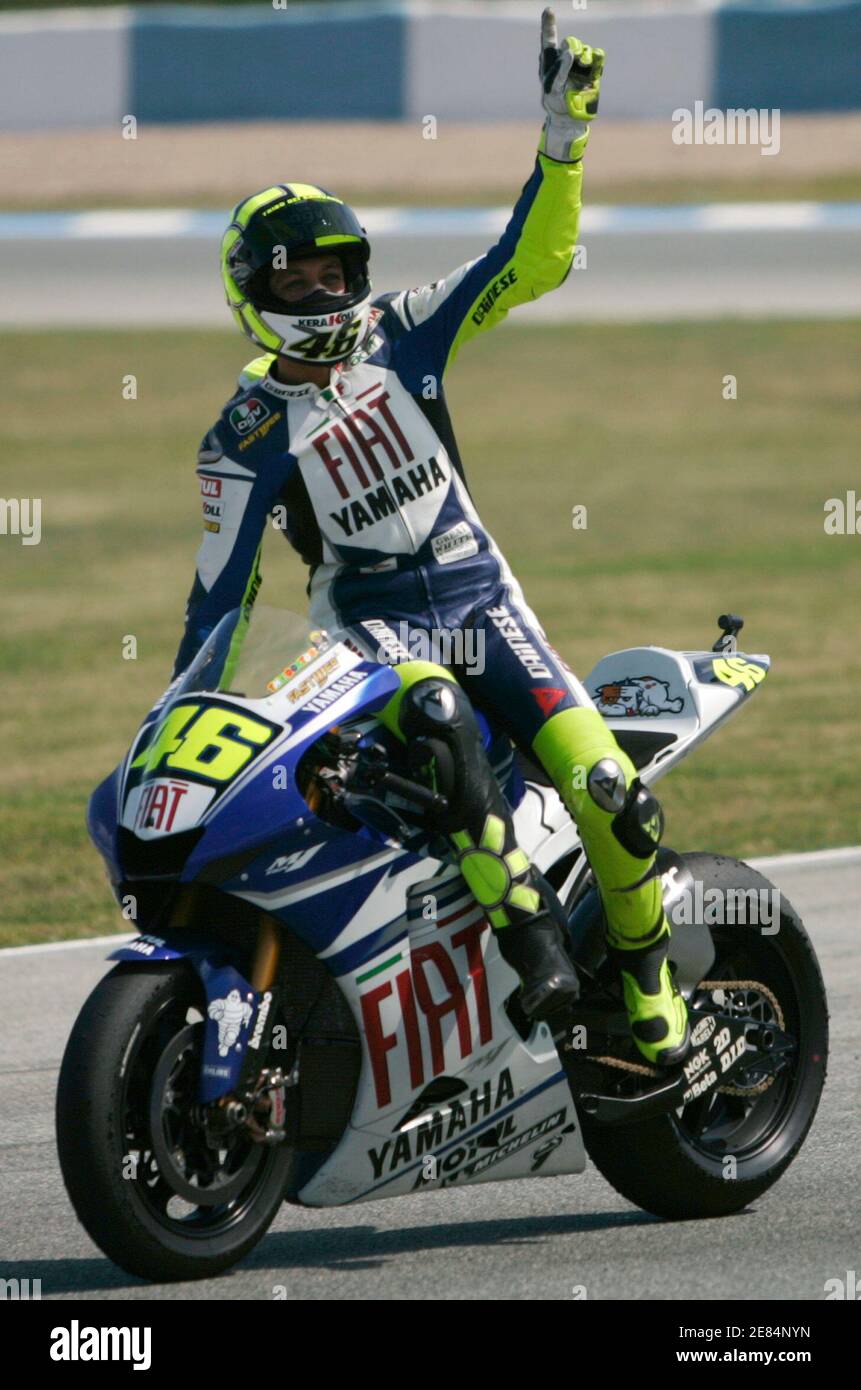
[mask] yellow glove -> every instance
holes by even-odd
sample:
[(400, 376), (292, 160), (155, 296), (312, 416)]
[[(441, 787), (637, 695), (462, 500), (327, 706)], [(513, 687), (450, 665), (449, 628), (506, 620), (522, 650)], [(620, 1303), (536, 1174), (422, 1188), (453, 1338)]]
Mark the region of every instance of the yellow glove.
[(590, 124), (597, 112), (605, 55), (603, 50), (591, 47), (572, 37), (566, 37), (560, 46), (557, 39), (556, 17), (549, 7), (542, 14), (539, 71), (542, 88), (542, 105), (547, 113), (538, 150), (555, 160), (571, 163), (581, 159), (589, 138)]

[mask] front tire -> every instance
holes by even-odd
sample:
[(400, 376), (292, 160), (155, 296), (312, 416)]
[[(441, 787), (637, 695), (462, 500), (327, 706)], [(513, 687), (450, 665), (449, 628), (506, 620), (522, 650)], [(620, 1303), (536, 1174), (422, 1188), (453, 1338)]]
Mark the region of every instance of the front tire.
[(235, 1264), (261, 1239), (279, 1209), (290, 1170), (293, 1152), (285, 1145), (272, 1148), (256, 1145), (242, 1132), (230, 1137), (222, 1154), (206, 1147), (193, 1116), (203, 1036), (205, 1001), (199, 978), (184, 964), (120, 964), (101, 981), (84, 1005), (67, 1044), (60, 1071), (56, 1107), (57, 1147), (65, 1185), (80, 1222), (106, 1255), (130, 1274), (161, 1282), (213, 1276)]
[[(828, 1012), (824, 986), (813, 947), (797, 913), (781, 893), (779, 931), (765, 936), (758, 925), (737, 923), (710, 927), (717, 954), (708, 981), (749, 983), (763, 988), (723, 991), (728, 1007), (752, 1010), (765, 1020), (782, 1018), (785, 1030), (795, 1039), (798, 1047), (786, 1070), (773, 1078), (766, 1088), (739, 1094), (718, 1090), (672, 1114), (633, 1124), (607, 1126), (581, 1115), (585, 1146), (596, 1167), (621, 1195), (650, 1213), (675, 1220), (727, 1215), (743, 1209), (775, 1183), (797, 1155), (814, 1119), (825, 1080), (828, 1042)], [(767, 879), (741, 861), (704, 854), (683, 855), (687, 867), (704, 888), (776, 891)], [(708, 1007), (715, 990), (699, 988), (690, 1001), (696, 1007)]]

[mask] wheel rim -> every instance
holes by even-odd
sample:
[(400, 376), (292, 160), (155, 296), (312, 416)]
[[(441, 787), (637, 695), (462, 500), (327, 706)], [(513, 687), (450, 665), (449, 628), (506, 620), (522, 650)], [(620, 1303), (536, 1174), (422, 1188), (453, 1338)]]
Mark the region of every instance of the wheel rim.
[[(708, 1158), (722, 1163), (730, 1155), (738, 1162), (753, 1158), (767, 1148), (793, 1111), (802, 1063), (799, 1041), (799, 1003), (793, 979), (774, 946), (766, 947), (756, 938), (741, 939), (729, 929), (712, 929), (717, 958), (709, 974), (721, 985), (704, 983), (694, 992), (690, 1006), (755, 1017), (761, 1024), (773, 1023), (795, 1039), (796, 1049), (766, 1084), (745, 1084), (745, 1077), (728, 1087), (717, 1088), (675, 1112), (675, 1123), (689, 1145)], [(728, 982), (739, 982), (731, 988), (725, 987)]]
[(197, 1086), (204, 1031), (203, 1017), (189, 1018), (198, 1011), (185, 999), (174, 998), (166, 1001), (136, 1038), (126, 1064), (122, 1101), (124, 1118), (124, 1172), (129, 1178), (134, 1196), (151, 1220), (177, 1238), (208, 1240), (237, 1226), (248, 1214), (270, 1174), (277, 1155), (274, 1149), (254, 1143), (243, 1131), (227, 1136), (222, 1149), (212, 1150), (206, 1144), (202, 1127), (195, 1122)]

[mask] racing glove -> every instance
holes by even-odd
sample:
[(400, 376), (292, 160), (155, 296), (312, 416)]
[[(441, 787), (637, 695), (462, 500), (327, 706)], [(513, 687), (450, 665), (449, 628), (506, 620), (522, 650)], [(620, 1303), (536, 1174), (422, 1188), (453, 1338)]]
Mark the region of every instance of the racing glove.
[(542, 12), (539, 72), (542, 90), (542, 104), (547, 114), (538, 148), (540, 152), (559, 162), (574, 163), (581, 159), (589, 137), (591, 123), (597, 112), (605, 55), (603, 50), (591, 47), (570, 36), (558, 43), (555, 13), (548, 8)]

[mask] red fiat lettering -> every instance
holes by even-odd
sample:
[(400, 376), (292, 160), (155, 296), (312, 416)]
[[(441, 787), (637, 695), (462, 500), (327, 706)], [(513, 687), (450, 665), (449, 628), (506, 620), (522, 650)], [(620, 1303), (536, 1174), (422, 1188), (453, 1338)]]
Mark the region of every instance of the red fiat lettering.
[(338, 471), (344, 464), (345, 460), (341, 458), (336, 458), (329, 453), (325, 442), (329, 437), (330, 431), (314, 437), (313, 444), (342, 498), (349, 498), (349, 491), (341, 479)]
[[(347, 435), (340, 422), (333, 425), (333, 432), (352, 466), (355, 474), (361, 485), (365, 487), (369, 487), (369, 479)], [(384, 476), (383, 471), (374, 458), (370, 460), (376, 478), (380, 479)]]
[(392, 994), (392, 986), (390, 981), (382, 984), (361, 997), (361, 1004), (363, 1019), (374, 1079), (378, 1106), (382, 1108), (391, 1102), (391, 1090), (386, 1053), (397, 1045), (397, 1033), (385, 1034), (383, 1031), (379, 1007), (382, 1000)]
[(144, 788), (139, 804), (136, 825), (138, 827), (145, 826), (150, 802), (152, 798), (155, 787), (151, 784)]
[(368, 403), (369, 408), (379, 410), (401, 448), (407, 462), (413, 461), (414, 456), (408, 441), (404, 435), (397, 420), (388, 406), (390, 395), (384, 391), (376, 398)]
[(451, 938), (452, 946), (463, 946), (466, 952), (469, 973), (474, 985), (479, 1025), (480, 1043), (486, 1043), (492, 1039), (492, 1021), (486, 975), (481, 944), (481, 938), (487, 924), (481, 920), (455, 934)]
[[(373, 468), (380, 467), (371, 446), (379, 445), (384, 449), (393, 467), (400, 468), (401, 463), (390, 440), (366, 411), (357, 406), (345, 421), (363, 453), (368, 464)], [(368, 428), (367, 436), (359, 429), (359, 420)]]
[(396, 983), (405, 1027), (411, 1084), (414, 1088), (424, 1084), (424, 1071), (421, 1039), (411, 973), (408, 969), (397, 974)]
[[(445, 1063), (441, 1024), (443, 1018), (453, 1012), (455, 1016), (462, 1058), (466, 1058), (472, 1051), (472, 1039), (466, 998), (453, 963), (440, 942), (430, 942), (412, 950), (413, 977), (417, 998), (427, 1021), (430, 1038), (433, 1075), (444, 1071)], [(427, 962), (433, 962), (448, 992), (448, 997), (439, 1003), (434, 1000), (425, 972)]]
[[(432, 1075), (437, 1076), (446, 1069), (442, 1020), (454, 1013), (462, 1060), (474, 1051), (467, 999), (456, 966), (441, 941), (432, 941), (412, 949), (411, 968), (401, 970), (394, 978), (406, 1043), (411, 1086), (415, 1089), (424, 1083), (425, 1075), (421, 1030), (416, 1000), (426, 1021), (430, 1042)], [(378, 986), (361, 996), (361, 1006), (378, 1107), (382, 1108), (391, 1102), (391, 1084), (387, 1054), (400, 1043), (400, 1032), (384, 1033), (381, 1018), (381, 1002), (392, 995), (392, 980)], [(465, 950), (468, 971), (475, 993), (480, 1043), (492, 1041), (492, 1016), (482, 949), (482, 934), (487, 928), (486, 921), (478, 921), (451, 936), (451, 946)], [(434, 999), (427, 973), (428, 964), (435, 966), (448, 996), (439, 1002)]]
[(167, 814), (167, 821), (164, 829), (169, 832), (172, 829), (177, 809), (180, 801), (186, 794), (188, 790), (188, 786), (177, 783), (172, 783), (170, 789), (172, 796)]

